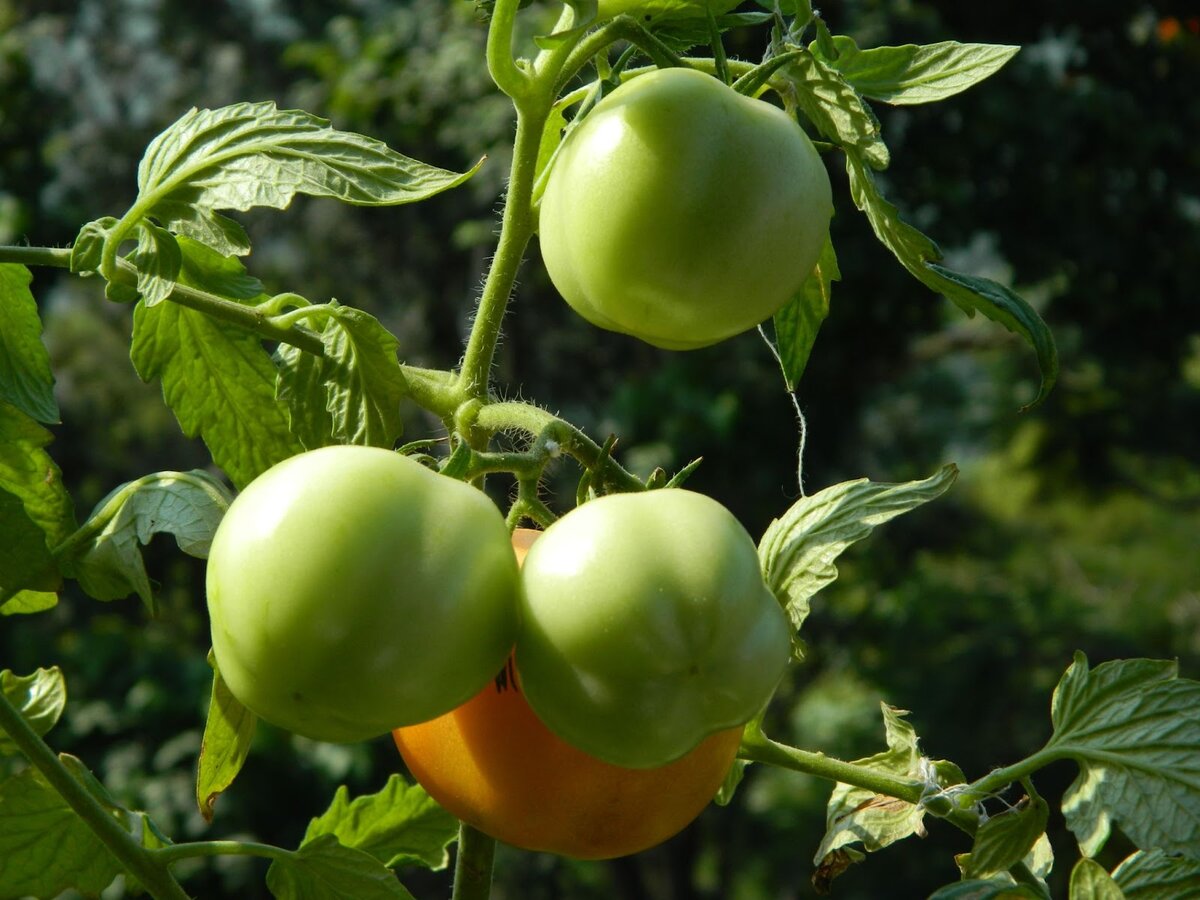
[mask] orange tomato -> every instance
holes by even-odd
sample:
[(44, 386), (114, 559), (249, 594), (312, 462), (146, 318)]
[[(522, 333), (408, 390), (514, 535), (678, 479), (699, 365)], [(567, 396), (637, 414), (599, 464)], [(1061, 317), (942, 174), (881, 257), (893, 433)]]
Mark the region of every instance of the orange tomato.
[[(413, 777), (449, 812), (488, 835), (517, 847), (583, 859), (602, 859), (637, 853), (670, 838), (697, 817), (714, 796), (737, 754), (742, 728), (729, 729), (710, 736), (684, 757), (657, 769), (628, 769), (602, 762), (558, 738), (538, 718), (524, 699), (511, 657), (503, 672), (468, 702), (434, 720), (394, 730), (394, 740)], [(512, 538), (519, 562), (539, 532), (520, 528)]]

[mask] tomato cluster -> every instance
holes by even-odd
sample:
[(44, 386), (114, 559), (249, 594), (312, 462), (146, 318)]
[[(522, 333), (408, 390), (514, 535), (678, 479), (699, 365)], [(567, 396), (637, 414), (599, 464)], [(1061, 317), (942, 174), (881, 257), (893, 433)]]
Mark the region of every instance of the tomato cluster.
[(361, 740), (390, 731), (414, 777), (447, 809), (491, 835), (524, 847), (586, 858), (620, 856), (656, 844), (685, 826), (713, 796), (734, 759), (744, 723), (768, 702), (789, 657), (789, 627), (779, 604), (763, 582), (753, 541), (724, 506), (681, 488), (599, 497), (568, 513), (543, 533), (522, 530), (510, 538), (499, 513), (484, 494), (395, 453), (358, 446), (311, 451), (281, 463), (255, 480), (232, 504), (215, 537), (208, 568), (208, 600), (217, 665), (234, 696), (265, 720), (314, 739), (341, 741)]

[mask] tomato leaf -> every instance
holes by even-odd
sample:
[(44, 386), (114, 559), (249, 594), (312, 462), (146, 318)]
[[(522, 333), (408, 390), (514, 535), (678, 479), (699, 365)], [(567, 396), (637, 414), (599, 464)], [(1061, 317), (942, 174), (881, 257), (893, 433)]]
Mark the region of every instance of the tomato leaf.
[(147, 306), (153, 306), (167, 298), (174, 289), (182, 264), (182, 253), (174, 235), (148, 221), (143, 221), (138, 225), (139, 239), (137, 248), (129, 257), (130, 261), (138, 267), (138, 292)]
[(1044, 895), (1026, 885), (1017, 885), (1009, 878), (977, 879), (962, 881), (942, 887), (929, 896), (928, 900), (1045, 900)]
[[(188, 437), (202, 436), (215, 462), (225, 470), (239, 489), (274, 463), (302, 451), (299, 441), (289, 432), (285, 407), (275, 398), (276, 368), (257, 335), (175, 303), (149, 306), (143, 301), (135, 309), (131, 356), (140, 377), (146, 381), (161, 379), (165, 398)], [(261, 287), (234, 258), (224, 257), (196, 242), (180, 238), (183, 259), (179, 281), (241, 303), (262, 299)]]
[[(0, 671), (0, 689), (6, 698), (20, 713), (33, 730), (40, 736), (47, 734), (59, 720), (65, 707), (66, 699), (65, 683), (61, 670), (55, 666), (48, 669), (39, 668), (29, 676), (18, 676), (8, 670)], [(0, 754), (15, 754), (18, 749), (5, 732), (0, 731)]]
[(326, 353), (319, 357), (289, 345), (282, 345), (276, 353), (279, 371), (276, 396), (287, 405), (291, 431), (308, 450), (332, 444), (358, 444), (392, 449), (403, 430), (399, 404), (407, 395), (407, 387), (397, 356), (398, 340), (368, 313), (330, 301), (328, 305), (309, 307), (314, 319), (324, 321), (320, 335)]
[(948, 464), (932, 476), (921, 481), (902, 483), (872, 483), (867, 478), (841, 483), (800, 499), (781, 518), (771, 521), (759, 544), (759, 556), (766, 582), (786, 608), (794, 628), (798, 631), (808, 614), (812, 595), (837, 578), (837, 570), (834, 561), (847, 547), (868, 535), (876, 526), (938, 497), (948, 489), (957, 476), (957, 467)]
[(1126, 900), (1125, 895), (1103, 866), (1088, 857), (1079, 860), (1072, 870), (1069, 886), (1069, 900)]
[(333, 198), (356, 205), (390, 205), (418, 201), (460, 184), (477, 172), (479, 165), (464, 174), (433, 167), (399, 154), (378, 141), (358, 134), (332, 129), (328, 121), (299, 110), (280, 110), (269, 102), (240, 103), (214, 110), (190, 110), (151, 142), (138, 168), (138, 204), (146, 216), (157, 217), (167, 229), (205, 243), (225, 255), (242, 255), (249, 250), (244, 232), (214, 211), (224, 209), (244, 211), (256, 207), (286, 208), (296, 194)]
[(4, 401), (0, 401), (0, 507), (6, 513), (0, 520), (0, 598), (15, 595), (7, 602), (0, 600), (4, 613), (39, 611), (54, 605), (54, 595), (48, 592), (58, 584), (57, 569), (52, 560), (52, 550), (74, 530), (74, 516), (71, 499), (63, 486), (59, 469), (43, 448), (51, 441), (51, 435), (29, 416)]
[(212, 822), (216, 799), (232, 784), (247, 758), (258, 721), (258, 717), (234, 697), (221, 677), (214, 655), (210, 649), (208, 661), (214, 673), (209, 709), (199, 755), (196, 782), (196, 798), (201, 815), (208, 822)]
[(1200, 895), (1200, 860), (1168, 855), (1160, 850), (1139, 851), (1126, 858), (1113, 873), (1114, 879), (1128, 900), (1189, 900)]
[(42, 327), (35, 300), (29, 288), (33, 276), (24, 265), (4, 263), (0, 265), (0, 398), (34, 420), (48, 424), (56, 423), (61, 419), (53, 391), (54, 381), (47, 352), (41, 340)]
[[(874, 852), (914, 834), (924, 836), (925, 807), (895, 798), (876, 794), (872, 791), (839, 783), (834, 787), (826, 810), (826, 832), (814, 858), (817, 870), (813, 877), (814, 884), (826, 886), (852, 863), (864, 858), (862, 853), (850, 845), (859, 844), (868, 852)], [(945, 787), (962, 781), (961, 774), (952, 764), (933, 762), (920, 754), (915, 728), (904, 718), (908, 712), (881, 703), (888, 749), (865, 759), (857, 760), (856, 764)]]
[(348, 789), (344, 785), (338, 788), (329, 808), (321, 816), (311, 820), (302, 842), (302, 847), (324, 835), (334, 835), (343, 845), (367, 852), (389, 868), (414, 859), (429, 869), (441, 870), (448, 864), (447, 846), (458, 838), (459, 821), (439, 806), (419, 785), (409, 785), (400, 775), (392, 774), (383, 789), (375, 794), (349, 799)]
[(268, 869), (267, 886), (274, 896), (286, 900), (398, 900), (413, 900), (412, 895), (401, 886), (392, 872), (368, 853), (344, 846), (332, 835), (322, 835), (285, 858), (277, 858)]
[(882, 138), (879, 120), (850, 84), (838, 72), (812, 53), (806, 53), (780, 70), (780, 75), (790, 80), (795, 87), (795, 102), (820, 133), (846, 150), (854, 150), (875, 169), (884, 169), (890, 164), (890, 154)]
[(833, 38), (835, 54), (826, 52), (814, 42), (809, 49), (829, 63), (862, 95), (896, 105), (920, 104), (940, 101), (961, 92), (991, 76), (1008, 62), (1019, 50), (1019, 46), (963, 43), (949, 41), (926, 45), (880, 46), (861, 51), (851, 37), (840, 35)]
[(990, 818), (981, 825), (975, 835), (971, 852), (959, 856), (959, 864), (965, 879), (985, 878), (1005, 872), (1028, 857), (1039, 840), (1044, 836), (1049, 814), (1049, 805), (1040, 797), (1033, 797), (1029, 802)]
[(841, 277), (832, 241), (827, 238), (816, 266), (800, 290), (774, 317), (773, 322), (780, 365), (789, 391), (794, 391), (806, 366), (821, 325), (829, 313), (832, 283)]
[[(36, 768), (30, 767), (0, 783), (0, 882), (7, 896), (55, 897), (70, 888), (86, 896), (98, 896), (124, 869), (91, 829), (47, 782)], [(102, 806), (145, 847), (159, 847), (168, 843), (145, 814), (122, 809), (79, 760), (66, 754), (60, 754), (59, 759), (72, 775)]]
[(1141, 850), (1157, 849), (1200, 859), (1200, 753), (1200, 682), (1178, 678), (1176, 662), (1142, 659), (1110, 661), (1090, 670), (1086, 657), (1079, 652), (1056, 688), (1052, 703), (1053, 734), (1044, 750), (1053, 758), (1074, 758), (1081, 772), (1063, 797), (1062, 810), (1068, 826), (1075, 835), (1084, 854), (1092, 857), (1104, 846), (1114, 822), (1119, 822), (1124, 833)]
[(172, 533), (181, 551), (205, 559), (214, 533), (231, 499), (223, 486), (203, 471), (155, 473), (120, 486), (101, 501), (81, 529), (88, 537), (63, 564), (89, 595), (98, 600), (115, 600), (136, 592), (153, 614), (155, 603), (139, 545), (147, 545), (156, 533)]

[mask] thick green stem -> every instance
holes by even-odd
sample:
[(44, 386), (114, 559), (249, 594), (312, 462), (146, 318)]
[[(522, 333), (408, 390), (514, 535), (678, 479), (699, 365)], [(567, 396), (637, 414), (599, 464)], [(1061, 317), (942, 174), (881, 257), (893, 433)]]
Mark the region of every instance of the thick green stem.
[(125, 829), (67, 769), (7, 698), (0, 691), (0, 726), (51, 786), (88, 826), (126, 870), (135, 877), (156, 900), (188, 900), (188, 896), (165, 867)]
[(294, 852), (277, 847), (253, 842), (216, 840), (174, 844), (150, 851), (156, 860), (163, 865), (170, 865), (184, 859), (200, 857), (231, 856), (253, 856), (275, 860), (281, 860), (294, 856)]
[(495, 848), (495, 839), (464, 823), (460, 827), (454, 877), (452, 900), (486, 900), (490, 897)]
[(486, 56), (489, 73), (496, 84), (506, 95), (515, 100), (525, 96), (530, 91), (531, 83), (527, 72), (517, 64), (513, 56), (513, 44), (516, 16), (519, 9), (519, 0), (497, 0), (494, 6), (487, 39)]

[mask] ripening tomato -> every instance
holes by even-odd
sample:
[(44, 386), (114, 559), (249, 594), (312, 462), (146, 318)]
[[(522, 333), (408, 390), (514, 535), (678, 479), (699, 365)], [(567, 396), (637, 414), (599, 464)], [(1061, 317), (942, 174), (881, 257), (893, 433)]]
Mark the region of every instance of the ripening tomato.
[(734, 516), (717, 501), (698, 493), (677, 488), (603, 496), (585, 503), (553, 523), (530, 550), (522, 568), (516, 658), (526, 699), (538, 716), (559, 737), (590, 754), (621, 767), (657, 767), (679, 758), (712, 733), (744, 724), (766, 704), (783, 675), (791, 653), (791, 628), (780, 604), (763, 580), (755, 543)]
[(293, 456), (259, 476), (234, 501), (217, 529), (207, 565), (207, 594), (214, 652), (220, 673), (237, 699), (268, 722), (314, 739), (346, 742), (378, 736), (397, 726), (435, 717), (467, 700), (494, 676), (511, 650), (515, 629), (516, 566), (502, 514), (483, 493), (386, 449), (336, 445)]
[[(736, 756), (742, 729), (738, 727), (715, 733), (675, 763), (652, 769), (628, 769), (602, 762), (558, 738), (538, 719), (525, 700), (511, 659), (501, 674), (464, 705), (434, 720), (395, 730), (394, 739), (411, 774), (445, 809), (480, 830), (516, 847), (585, 859), (609, 858), (640, 852), (676, 834), (699, 814), (715, 794)], [(520, 559), (539, 533), (521, 528), (513, 536), (514, 549)]]
[(601, 100), (564, 142), (550, 170), (540, 208), (540, 249), (550, 278), (569, 305), (591, 323), (670, 349), (696, 349), (723, 340), (771, 318), (799, 289), (813, 269), (827, 236), (832, 207), (830, 183), (824, 164), (798, 123), (776, 106), (739, 94), (709, 75), (687, 68), (670, 68), (635, 77)]

